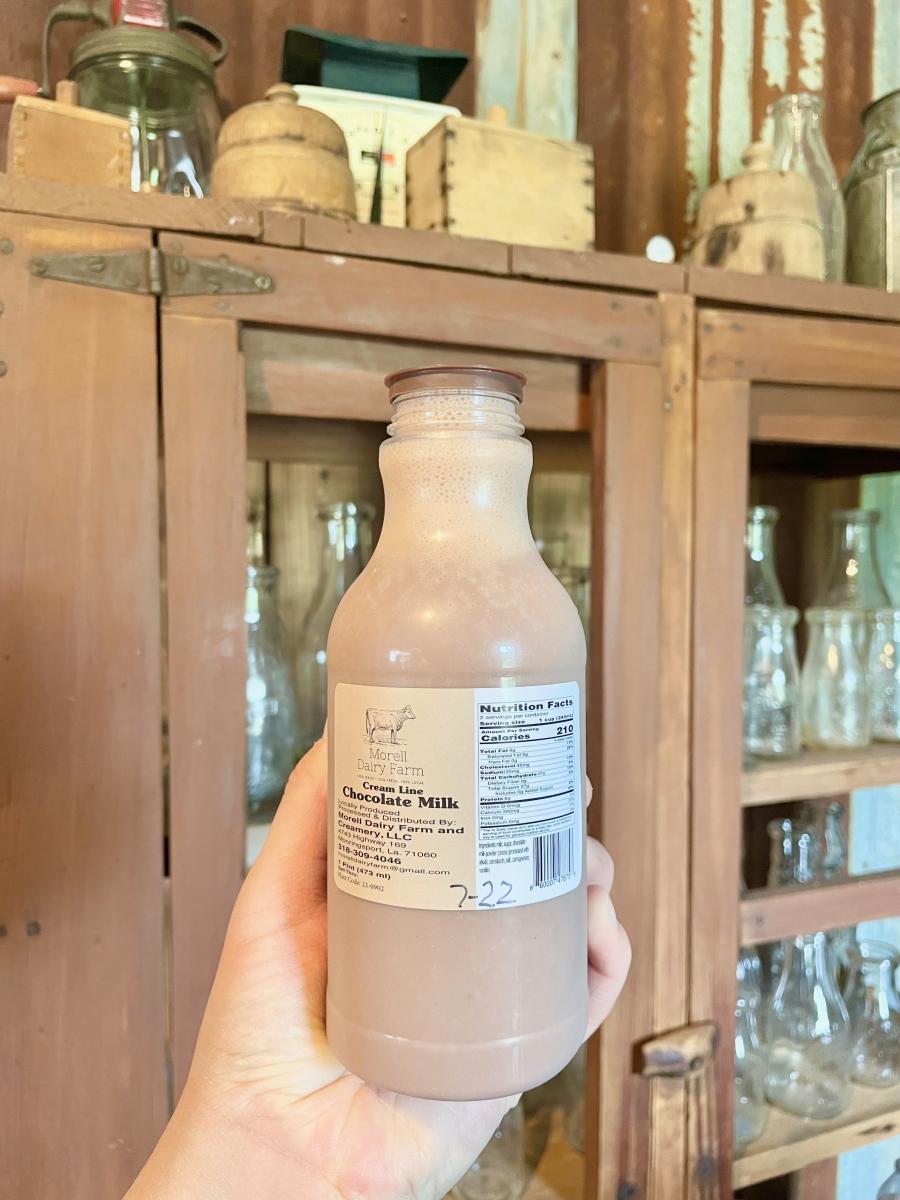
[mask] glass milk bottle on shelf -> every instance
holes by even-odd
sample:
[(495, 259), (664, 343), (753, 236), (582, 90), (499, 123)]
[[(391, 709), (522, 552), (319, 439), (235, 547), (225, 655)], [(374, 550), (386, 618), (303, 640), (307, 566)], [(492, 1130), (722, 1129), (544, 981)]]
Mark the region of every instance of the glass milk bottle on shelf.
[(824, 1119), (839, 1115), (848, 1106), (851, 1096), (850, 1073), (850, 1038), (848, 1014), (834, 978), (830, 952), (826, 936), (823, 932), (786, 939), (783, 945), (784, 958), (777, 988), (769, 1003), (766, 1019), (766, 1036), (768, 1047), (766, 1094), (771, 1103), (797, 1116)]
[(826, 279), (839, 282), (844, 279), (846, 247), (846, 220), (844, 198), (822, 132), (822, 99), (807, 92), (783, 95), (769, 107), (773, 121), (773, 141), (772, 166), (777, 169), (796, 171), (809, 177), (814, 186), (825, 248)]
[(871, 616), (867, 675), (872, 737), (878, 741), (900, 741), (900, 609), (890, 608), (875, 609)]
[(779, 609), (785, 607), (785, 597), (778, 578), (775, 565), (774, 530), (780, 514), (776, 507), (759, 505), (748, 508), (745, 538), (746, 559), (745, 572), (745, 604), (758, 605)]
[(900, 951), (890, 944), (863, 940), (850, 948), (847, 955), (848, 976), (845, 988), (845, 999), (851, 1024), (852, 1079), (865, 1086), (887, 1088), (900, 1083), (900, 999), (896, 987), (896, 977), (900, 962)]
[(851, 749), (864, 747), (870, 743), (870, 717), (865, 665), (866, 612), (849, 608), (813, 608), (805, 612), (809, 638), (801, 678), (802, 735), (804, 743), (810, 748)]
[(526, 502), (533, 455), (518, 413), (524, 379), (512, 372), (482, 367), (438, 367), (398, 372), (387, 379), (394, 416), (379, 456), (386, 504), (382, 535), (371, 560), (337, 608), (328, 643), (330, 805), (327, 1036), (339, 1061), (370, 1083), (415, 1096), (458, 1100), (505, 1096), (542, 1084), (571, 1060), (584, 1035), (586, 1016), (586, 899), (584, 877), (584, 635), (576, 608), (537, 552), (528, 523)]
[(371, 506), (348, 501), (321, 505), (316, 511), (322, 530), (320, 574), (301, 630), (295, 670), (300, 718), (300, 740), (302, 754), (321, 736), (327, 713), (327, 686), (326, 647), (331, 622), (340, 600), (361, 571), (370, 552), (373, 514)]
[(815, 604), (817, 608), (862, 610), (868, 616), (861, 632), (863, 654), (868, 645), (868, 632), (874, 610), (890, 607), (891, 602), (881, 573), (877, 552), (876, 532), (881, 515), (877, 510), (849, 509), (830, 513), (831, 533), (831, 553), (829, 567), (816, 596)]
[(767, 1124), (769, 1110), (765, 1101), (765, 1058), (761, 1049), (758, 1025), (758, 1012), (761, 1001), (761, 975), (759, 957), (754, 948), (741, 948), (736, 971), (737, 985), (737, 998), (735, 1012), (734, 1062), (734, 1139), (736, 1147), (744, 1146), (759, 1137)]
[(743, 741), (744, 754), (752, 757), (779, 757), (798, 753), (800, 746), (799, 670), (794, 631), (799, 613), (794, 607), (774, 608), (753, 603), (744, 609)]
[(251, 820), (270, 817), (280, 800), (287, 780), (299, 757), (296, 701), (284, 640), (278, 604), (279, 571), (272, 566), (248, 564), (245, 604), (245, 620), (247, 632), (248, 672), (246, 687), (246, 795), (248, 815)]

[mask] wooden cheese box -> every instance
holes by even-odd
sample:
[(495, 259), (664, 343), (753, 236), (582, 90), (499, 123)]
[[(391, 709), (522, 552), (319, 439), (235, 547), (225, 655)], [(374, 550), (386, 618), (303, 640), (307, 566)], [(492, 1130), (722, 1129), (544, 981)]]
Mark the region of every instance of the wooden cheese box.
[(15, 102), (10, 123), (7, 158), (7, 169), (10, 174), (66, 183), (96, 185), (130, 192), (132, 151), (130, 127), (128, 120), (87, 108), (29, 96), (18, 96)]
[(591, 146), (547, 138), (539, 134), (463, 117), (447, 117), (407, 152), (407, 225), (412, 228), (445, 230), (455, 234), (529, 245), (575, 250), (594, 248), (594, 166)]

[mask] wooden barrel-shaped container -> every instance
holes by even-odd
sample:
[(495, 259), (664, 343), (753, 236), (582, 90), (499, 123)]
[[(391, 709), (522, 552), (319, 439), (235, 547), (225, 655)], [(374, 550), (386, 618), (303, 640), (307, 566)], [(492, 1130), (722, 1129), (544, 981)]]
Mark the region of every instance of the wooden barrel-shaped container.
[(691, 260), (698, 265), (718, 266), (748, 273), (805, 277), (823, 279), (825, 270), (824, 242), (813, 184), (809, 178), (794, 171), (781, 171), (771, 167), (772, 146), (759, 142), (747, 147), (742, 158), (744, 171), (709, 188), (700, 200)]
[(218, 137), (218, 156), (213, 169), (212, 188), (215, 197), (251, 200), (270, 207), (356, 219), (354, 183), (349, 163), (347, 146), (342, 130), (331, 118), (316, 110), (299, 105), (292, 86), (279, 83), (268, 90), (265, 100), (242, 107), (225, 121)]

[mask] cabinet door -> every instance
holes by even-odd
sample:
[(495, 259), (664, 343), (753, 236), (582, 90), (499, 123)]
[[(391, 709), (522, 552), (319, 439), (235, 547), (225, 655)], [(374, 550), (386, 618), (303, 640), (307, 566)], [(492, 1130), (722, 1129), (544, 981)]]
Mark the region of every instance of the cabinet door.
[(156, 332), (155, 299), (37, 277), (28, 270), (32, 255), (149, 249), (150, 233), (0, 213), (0, 560), (0, 770), (0, 1060), (5, 1066), (0, 1098), (0, 1136), (5, 1194), (24, 1200), (64, 1196), (118, 1200), (142, 1164), (165, 1120), (165, 986), (163, 950), (163, 815), (160, 744), (160, 636)]

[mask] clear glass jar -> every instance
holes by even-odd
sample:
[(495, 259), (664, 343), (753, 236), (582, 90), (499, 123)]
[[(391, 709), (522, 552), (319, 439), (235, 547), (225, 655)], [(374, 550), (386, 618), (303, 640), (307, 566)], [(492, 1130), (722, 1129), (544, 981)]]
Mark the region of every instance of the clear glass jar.
[(746, 556), (745, 577), (745, 604), (750, 605), (760, 605), (778, 609), (785, 608), (785, 599), (775, 568), (774, 530), (780, 514), (777, 508), (770, 506), (752, 506), (748, 509), (745, 539)]
[(900, 1158), (895, 1162), (895, 1170), (880, 1188), (877, 1194), (876, 1200), (891, 1200), (895, 1197), (900, 1197)]
[(743, 739), (744, 754), (762, 757), (775, 757), (796, 754), (800, 748), (799, 671), (794, 630), (798, 619), (797, 609), (752, 605), (745, 608), (744, 618)]
[(868, 611), (889, 607), (891, 603), (879, 566), (876, 533), (881, 514), (876, 510), (849, 509), (833, 511), (830, 515), (832, 529), (830, 561), (828, 571), (816, 596), (815, 607), (860, 609)]
[(735, 1012), (734, 1067), (734, 1140), (737, 1147), (746, 1145), (760, 1136), (768, 1120), (769, 1110), (765, 1100), (765, 1060), (758, 1027), (758, 1012), (761, 1001), (761, 985), (758, 954), (750, 948), (742, 948), (737, 965), (737, 995)]
[(849, 1017), (835, 981), (826, 937), (823, 932), (787, 939), (784, 943), (784, 959), (778, 986), (768, 1005), (766, 1020), (768, 1059), (766, 1075), (766, 1094), (771, 1104), (797, 1116), (825, 1119), (837, 1116), (848, 1106), (851, 1097)]
[(881, 741), (900, 741), (900, 609), (880, 608), (872, 611), (869, 643), (867, 675), (872, 738)]
[(564, 1101), (564, 1116), (566, 1140), (572, 1149), (580, 1153), (584, 1153), (584, 1122), (587, 1052), (586, 1044), (582, 1044), (564, 1073), (565, 1084), (563, 1093)]
[(507, 1113), (478, 1159), (459, 1181), (451, 1194), (454, 1200), (520, 1200), (532, 1174), (526, 1162), (525, 1145), (525, 1128), (523, 1106), (521, 1101)]
[(864, 652), (866, 640), (867, 620), (865, 611), (846, 608), (813, 608), (806, 611), (809, 639), (801, 676), (802, 735), (805, 744), (811, 748), (844, 749), (865, 747), (870, 741), (870, 723)]
[(848, 954), (848, 975), (844, 993), (851, 1025), (852, 1061), (852, 1078), (862, 1085), (874, 1087), (891, 1087), (900, 1082), (900, 999), (896, 987), (896, 976), (900, 961), (900, 950), (886, 943), (864, 940), (851, 948)]
[(248, 565), (245, 610), (248, 650), (248, 673), (246, 687), (247, 720), (246, 799), (249, 818), (258, 820), (272, 814), (281, 798), (287, 780), (299, 757), (297, 745), (297, 706), (278, 608), (278, 571), (275, 567)]
[(769, 111), (774, 123), (772, 165), (775, 169), (796, 171), (809, 177), (814, 185), (825, 247), (826, 279), (840, 282), (844, 279), (846, 246), (846, 221), (844, 200), (833, 164), (822, 133), (822, 98), (808, 93), (796, 93), (782, 96), (770, 106)]
[(366, 564), (371, 551), (373, 510), (369, 505), (347, 501), (321, 505), (316, 512), (322, 527), (322, 546), (320, 572), (309, 608), (301, 629), (295, 672), (300, 718), (300, 743), (302, 754), (321, 737), (327, 714), (327, 639), (333, 616), (340, 600)]
[(847, 212), (848, 243), (847, 250), (847, 279), (852, 282), (894, 291), (900, 287), (900, 240), (894, 215), (900, 195), (900, 91), (894, 91), (873, 101), (862, 113), (864, 137), (843, 183)]
[(174, 32), (129, 28), (113, 28), (89, 35), (76, 43), (70, 77), (78, 84), (80, 105), (127, 119), (131, 127), (132, 155), (131, 191), (156, 191), (168, 194), (201, 197), (207, 195), (221, 118), (213, 78), (213, 64), (207, 55)]

